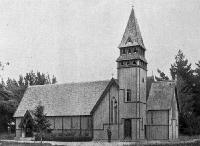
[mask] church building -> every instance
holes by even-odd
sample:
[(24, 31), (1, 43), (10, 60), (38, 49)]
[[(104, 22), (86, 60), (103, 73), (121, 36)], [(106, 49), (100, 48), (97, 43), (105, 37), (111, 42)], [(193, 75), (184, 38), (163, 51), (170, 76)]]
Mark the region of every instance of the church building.
[(133, 9), (132, 9), (126, 28), (119, 46), (119, 56), (116, 61), (117, 65), (117, 79), (113, 78), (109, 80), (87, 82), (56, 84), (32, 86), (28, 87), (14, 115), (16, 122), (16, 137), (29, 137), (33, 136), (32, 128), (33, 116), (33, 111), (40, 102), (44, 107), (44, 111), (51, 125), (52, 132), (77, 137), (87, 137), (93, 140), (108, 140), (107, 129), (110, 129), (112, 134), (111, 139), (114, 140), (131, 141), (149, 139), (147, 140), (158, 139), (174, 139), (178, 138), (178, 112), (176, 88), (175, 82), (171, 81), (155, 82), (153, 77), (147, 77), (147, 61), (145, 57), (146, 50), (135, 14)]

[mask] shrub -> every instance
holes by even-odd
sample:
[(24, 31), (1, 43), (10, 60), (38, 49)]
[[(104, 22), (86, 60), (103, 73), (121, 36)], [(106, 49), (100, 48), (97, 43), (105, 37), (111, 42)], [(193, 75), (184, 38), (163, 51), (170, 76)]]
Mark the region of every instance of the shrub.
[[(92, 139), (92, 137), (86, 136), (73, 136), (73, 134), (65, 133), (50, 133), (43, 135), (42, 139), (45, 141), (64, 141), (68, 142), (67, 141), (71, 142), (76, 141), (91, 141)], [(35, 140), (38, 141), (40, 140), (40, 136), (38, 135), (36, 135)]]

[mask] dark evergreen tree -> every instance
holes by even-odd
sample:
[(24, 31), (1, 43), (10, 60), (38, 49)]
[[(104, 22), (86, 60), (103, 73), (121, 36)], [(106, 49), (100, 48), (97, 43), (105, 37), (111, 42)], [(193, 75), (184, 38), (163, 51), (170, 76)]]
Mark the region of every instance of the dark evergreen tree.
[(40, 103), (38, 106), (36, 106), (34, 113), (34, 125), (35, 131), (39, 134), (41, 142), (42, 142), (42, 137), (45, 132), (47, 132), (47, 130), (49, 130), (51, 125), (47, 119), (46, 116), (46, 114), (44, 114), (44, 105), (43, 107)]
[[(35, 73), (32, 71), (31, 70), (28, 74), (27, 72), (25, 76), (20, 75), (18, 81), (17, 80), (8, 78), (6, 82), (3, 81), (3, 79), (1, 80), (0, 89), (0, 132), (3, 131), (7, 130), (8, 124), (14, 121), (13, 116), (14, 113), (23, 96), (25, 91), (28, 86), (36, 85), (53, 84), (57, 82), (56, 79), (56, 77), (54, 75), (51, 79), (49, 75), (49, 74), (40, 73), (40, 72)], [(1, 63), (0, 66), (1, 68)]]
[(155, 76), (155, 79), (158, 81), (165, 81), (170, 79), (168, 78), (170, 77), (166, 76), (166, 74), (159, 69), (157, 69), (158, 74), (159, 72), (159, 77)]
[(183, 91), (185, 88), (187, 86), (192, 83), (193, 79), (193, 75), (194, 71), (192, 70), (191, 65), (185, 57), (182, 51), (180, 49), (175, 57), (175, 63), (171, 64), (171, 68), (170, 69), (171, 75), (173, 80), (176, 80), (179, 104), (180, 110), (184, 112), (185, 111), (190, 111), (190, 113), (193, 109), (193, 103), (192, 96), (184, 93)]

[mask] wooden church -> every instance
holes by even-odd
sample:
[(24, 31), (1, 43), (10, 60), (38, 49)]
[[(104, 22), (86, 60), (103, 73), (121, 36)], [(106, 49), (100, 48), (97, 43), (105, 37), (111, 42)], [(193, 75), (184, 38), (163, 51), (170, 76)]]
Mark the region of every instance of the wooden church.
[(146, 49), (142, 38), (138, 23), (135, 16), (133, 8), (120, 44), (118, 46), (120, 54), (116, 61), (117, 63), (117, 79), (99, 81), (61, 84), (45, 85), (32, 86), (28, 87), (14, 115), (16, 122), (16, 137), (29, 137), (33, 136), (32, 128), (33, 117), (32, 113), (36, 106), (40, 103), (44, 106), (44, 110), (51, 125), (52, 133), (61, 133), (65, 135), (70, 135), (76, 137), (88, 137), (94, 140), (108, 140), (107, 131), (108, 127), (112, 132), (111, 140), (126, 140), (131, 141), (149, 139), (147, 140), (158, 139), (174, 139), (178, 138), (178, 113), (177, 98), (175, 82), (155, 82), (152, 77), (147, 77), (147, 61), (145, 57), (145, 53)]

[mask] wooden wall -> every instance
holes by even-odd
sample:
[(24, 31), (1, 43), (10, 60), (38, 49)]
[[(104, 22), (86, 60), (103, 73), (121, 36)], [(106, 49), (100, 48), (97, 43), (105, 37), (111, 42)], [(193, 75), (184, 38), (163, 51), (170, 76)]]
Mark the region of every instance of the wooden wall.
[[(123, 125), (124, 123), (123, 124), (123, 119), (131, 119), (132, 123), (132, 140), (142, 139), (146, 138), (144, 136), (144, 125), (146, 121), (146, 76), (146, 72), (144, 69), (137, 67), (133, 67), (131, 68), (118, 68), (118, 72), (119, 86), (120, 89), (119, 94), (119, 104), (120, 102), (119, 111), (119, 117), (122, 124)], [(127, 88), (131, 90), (131, 101), (129, 102), (126, 101), (127, 96), (126, 92)], [(122, 134), (121, 136), (120, 134), (120, 139), (125, 139), (124, 134)], [(124, 125), (123, 127), (122, 125), (122, 131), (124, 131)]]
[(20, 123), (22, 118), (16, 118), (15, 122), (16, 130), (16, 137), (18, 138), (22, 136), (22, 131), (20, 127), (19, 126)]
[(150, 140), (156, 140), (154, 139), (158, 140), (169, 139), (169, 110), (155, 110), (157, 111), (151, 110), (153, 111), (148, 111), (147, 114), (147, 125), (145, 127), (145, 134), (147, 139)]
[(53, 133), (62, 133), (71, 136), (88, 136), (92, 137), (92, 117), (90, 116), (68, 116), (66, 117), (48, 117), (48, 121), (49, 120), (51, 124), (51, 128)]
[[(71, 136), (87, 136), (92, 137), (92, 116), (66, 116), (64, 117), (47, 117), (47, 118), (51, 125), (50, 127), (53, 131), (51, 132), (56, 133), (62, 133)], [(23, 129), (19, 128), (20, 121), (21, 123), (21, 118), (16, 118), (16, 137), (21, 137), (22, 130)]]
[(111, 131), (112, 133), (112, 137), (110, 137), (114, 140), (115, 139), (119, 139), (119, 123), (120, 125), (118, 118), (118, 106), (117, 109), (117, 123), (112, 123), (111, 118), (111, 101), (113, 97), (117, 100), (117, 104), (119, 103), (118, 100), (118, 89), (116, 86), (112, 86), (110, 90), (105, 96), (94, 113), (93, 114), (93, 139), (96, 140), (106, 140), (108, 139), (107, 134), (107, 129), (110, 124)]
[(178, 110), (175, 92), (171, 102), (171, 108), (168, 110), (157, 110), (147, 111), (147, 125), (145, 126), (146, 132), (146, 138), (149, 139), (168, 139), (172, 140), (173, 139), (177, 139), (179, 134), (178, 123)]

